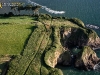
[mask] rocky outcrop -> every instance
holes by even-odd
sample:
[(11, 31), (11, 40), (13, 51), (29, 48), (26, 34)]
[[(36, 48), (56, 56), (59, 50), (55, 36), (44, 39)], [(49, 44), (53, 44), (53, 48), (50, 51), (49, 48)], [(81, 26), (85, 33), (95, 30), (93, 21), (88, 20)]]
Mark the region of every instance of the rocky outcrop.
[(56, 51), (52, 52), (52, 49), (50, 52), (49, 50), (46, 54), (44, 59), (46, 64), (51, 67), (54, 68), (57, 64), (57, 60), (59, 57), (61, 53), (62, 52)]
[(68, 29), (63, 28), (62, 27), (60, 31), (61, 39), (61, 44), (62, 44), (64, 48), (66, 48), (66, 44), (67, 40), (71, 35), (71, 31), (72, 33), (71, 29), (73, 28), (66, 28)]
[[(48, 24), (49, 22), (50, 21), (44, 22), (42, 22), (46, 25), (50, 25), (50, 24), (55, 26), (53, 30), (53, 42), (51, 47), (45, 54), (44, 60), (46, 65), (50, 67), (55, 68), (56, 65), (58, 64), (66, 66), (75, 65), (75, 67), (87, 70), (92, 69), (93, 69), (94, 65), (98, 63), (100, 61), (98, 57), (97, 57), (95, 52), (92, 49), (100, 47), (100, 39), (96, 33), (96, 32), (90, 29), (86, 28), (85, 28), (84, 24), (81, 20), (74, 18), (76, 19), (64, 19), (52, 18), (52, 23)], [(75, 54), (75, 56), (72, 50), (74, 48), (75, 48), (78, 47), (79, 49)], [(62, 49), (62, 46), (64, 50), (60, 50)], [(60, 29), (60, 33), (59, 31)], [(41, 19), (42, 21), (42, 18)]]
[(62, 43), (63, 46), (70, 49), (71, 48), (77, 47), (77, 46), (81, 47), (84, 46), (88, 46), (92, 48), (92, 49), (99, 48), (100, 48), (100, 39), (96, 33), (96, 32), (90, 29), (84, 28), (79, 28), (72, 27), (65, 29), (66, 28), (61, 29), (61, 33)]
[[(100, 46), (100, 39), (94, 30), (89, 29), (80, 27), (62, 27), (60, 33), (61, 37), (61, 41), (62, 45), (65, 50), (66, 51), (62, 54), (60, 56), (58, 60), (58, 64), (65, 65), (67, 66), (73, 64), (71, 63), (75, 64), (75, 67), (87, 70), (92, 69), (93, 69), (94, 65), (98, 63), (100, 60), (97, 56), (96, 53), (91, 49), (99, 48)], [(72, 49), (77, 47), (79, 48), (78, 53), (73, 53)], [(66, 50), (68, 50), (72, 53), (67, 53), (69, 52)], [(71, 55), (76, 56), (72, 58)], [(74, 58), (76, 59), (73, 59)]]
[(66, 51), (62, 53), (58, 59), (57, 63), (61, 65), (68, 66), (72, 65), (71, 64), (71, 55), (69, 51)]
[(97, 56), (95, 52), (89, 47), (88, 46), (84, 46), (81, 51), (77, 54), (76, 58), (75, 67), (87, 70), (93, 70), (94, 66), (99, 62), (100, 62), (100, 60)]
[(97, 35), (95, 38), (90, 37), (87, 44), (89, 46), (94, 50), (100, 48), (100, 39)]

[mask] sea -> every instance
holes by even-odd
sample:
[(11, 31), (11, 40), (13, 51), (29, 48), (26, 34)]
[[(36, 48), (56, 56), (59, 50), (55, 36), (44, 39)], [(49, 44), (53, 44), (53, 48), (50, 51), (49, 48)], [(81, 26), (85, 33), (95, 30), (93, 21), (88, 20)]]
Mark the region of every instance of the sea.
[[(100, 0), (4, 0), (5, 2), (8, 1), (8, 2), (11, 1), (9, 2), (14, 1), (20, 1), (30, 4), (37, 5), (41, 5), (42, 7), (42, 9), (40, 9), (40, 13), (44, 13), (51, 14), (53, 16), (63, 16), (69, 18), (78, 18), (83, 21), (86, 26), (87, 24), (99, 27), (98, 29), (94, 27), (89, 27), (92, 29), (96, 31), (99, 37), (100, 37)], [(58, 64), (57, 68), (61, 69), (63, 71), (64, 75), (100, 75), (100, 72), (98, 71), (89, 71), (79, 70), (73, 67), (59, 66)], [(98, 57), (100, 57), (100, 49), (94, 51), (96, 52)]]

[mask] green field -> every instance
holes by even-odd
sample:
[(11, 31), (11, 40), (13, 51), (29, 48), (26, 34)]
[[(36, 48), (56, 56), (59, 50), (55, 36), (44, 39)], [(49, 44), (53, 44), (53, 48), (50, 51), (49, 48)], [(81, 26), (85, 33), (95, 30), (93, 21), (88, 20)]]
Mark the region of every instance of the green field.
[(13, 55), (20, 54), (21, 52), (24, 48), (25, 44), (26, 44), (28, 39), (31, 34), (32, 30), (32, 26), (33, 26), (35, 25), (30, 23), (35, 21), (31, 19), (33, 18), (31, 17), (32, 18), (28, 17), (9, 17), (11, 18), (7, 18), (3, 19), (5, 18), (2, 19), (1, 17), (0, 22), (0, 55), (6, 55), (4, 54)]

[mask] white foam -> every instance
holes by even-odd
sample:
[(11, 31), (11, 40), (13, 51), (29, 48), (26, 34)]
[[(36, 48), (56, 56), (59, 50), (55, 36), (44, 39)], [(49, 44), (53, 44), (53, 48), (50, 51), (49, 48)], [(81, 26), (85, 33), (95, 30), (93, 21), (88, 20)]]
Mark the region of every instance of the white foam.
[(41, 6), (42, 8), (43, 9), (50, 13), (55, 14), (64, 14), (66, 12), (64, 11), (59, 11), (53, 10), (50, 8), (49, 8), (46, 6), (41, 5), (30, 0), (26, 0), (27, 2), (32, 4)]
[(86, 27), (97, 29), (99, 29), (99, 27), (95, 25), (87, 24)]
[(94, 66), (93, 69), (97, 71), (100, 71), (100, 62)]

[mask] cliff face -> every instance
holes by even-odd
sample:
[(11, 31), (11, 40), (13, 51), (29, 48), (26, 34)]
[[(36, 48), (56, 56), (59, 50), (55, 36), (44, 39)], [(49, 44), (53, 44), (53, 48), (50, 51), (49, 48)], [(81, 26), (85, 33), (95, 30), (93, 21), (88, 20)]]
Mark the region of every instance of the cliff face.
[(72, 65), (71, 64), (71, 55), (69, 51), (66, 51), (62, 53), (59, 57), (57, 63), (61, 65), (68, 66)]
[(93, 70), (93, 68), (99, 61), (100, 63), (100, 60), (97, 56), (96, 54), (90, 47), (86, 46), (84, 47), (83, 47), (81, 51), (77, 54), (76, 58), (75, 67), (87, 70), (91, 70), (89, 69)]
[[(93, 68), (96, 64), (100, 62), (100, 60), (97, 56), (95, 52), (92, 50), (98, 49), (96, 48), (100, 48), (100, 39), (95, 31), (91, 29), (85, 28), (84, 26), (82, 27), (83, 26), (75, 27), (71, 27), (73, 26), (68, 27), (64, 26), (66, 27), (63, 26), (60, 30), (61, 39), (61, 43), (65, 51), (66, 52), (62, 54), (59, 59), (58, 63), (63, 64), (61, 65), (65, 65), (69, 66), (67, 65), (73, 65), (74, 63), (75, 67), (87, 70), (91, 70), (89, 69), (93, 70)], [(74, 54), (73, 52), (73, 48), (77, 48), (75, 47), (79, 48), (79, 52), (78, 49), (76, 49), (78, 52)], [(66, 53), (69, 49), (70, 53), (68, 53), (70, 54)], [(71, 58), (71, 55), (75, 55), (74, 59), (72, 56)]]
[[(49, 66), (51, 67), (54, 68), (57, 65), (57, 59), (58, 59), (61, 53), (61, 52), (58, 51), (54, 51), (54, 52), (52, 50), (46, 53), (46, 55), (45, 55), (45, 62)], [(53, 52), (53, 53), (52, 52)]]
[(87, 45), (89, 46), (94, 50), (98, 48), (100, 48), (100, 38), (97, 36), (95, 39), (91, 37), (92, 38), (89, 38)]
[(100, 39), (96, 33), (96, 32), (90, 29), (84, 28), (77, 28), (73, 27), (71, 28), (71, 27), (66, 29), (64, 28), (62, 29), (61, 34), (62, 38), (62, 42), (63, 46), (69, 48), (73, 48), (79, 46), (80, 47), (84, 46), (88, 46), (92, 48), (92, 49), (99, 48), (100, 46)]

